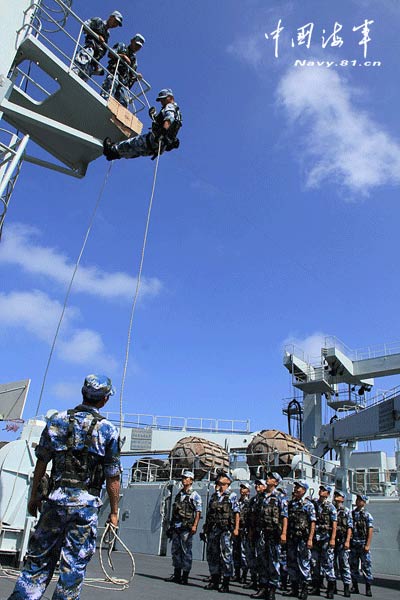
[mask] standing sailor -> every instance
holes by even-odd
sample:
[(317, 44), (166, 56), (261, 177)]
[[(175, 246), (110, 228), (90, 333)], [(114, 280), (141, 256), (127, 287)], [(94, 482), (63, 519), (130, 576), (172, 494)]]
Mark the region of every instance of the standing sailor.
[(366, 585), (366, 596), (372, 596), (371, 588), (371, 584), (373, 580), (370, 549), (373, 532), (373, 518), (371, 514), (364, 509), (369, 498), (365, 495), (357, 495), (356, 500), (356, 508), (352, 511), (353, 523), (353, 536), (351, 541), (350, 562), (351, 574), (353, 585), (350, 591), (355, 594), (359, 593), (358, 583), (359, 571), (360, 562), (361, 568)]
[(322, 484), (319, 488), (319, 496), (318, 500), (313, 501), (316, 512), (316, 519), (315, 535), (312, 552), (312, 577), (313, 587), (310, 594), (320, 596), (321, 580), (325, 575), (328, 583), (327, 592), (327, 598), (331, 600), (334, 596), (334, 591), (336, 579), (334, 567), (334, 555), (337, 521), (337, 512), (335, 507), (328, 499), (332, 489), (330, 486)]
[(335, 545), (335, 566), (337, 573), (343, 581), (344, 587), (344, 597), (350, 597), (350, 593), (351, 575), (349, 562), (350, 548), (350, 542), (352, 534), (353, 523), (351, 511), (344, 506), (345, 494), (339, 490), (335, 490), (334, 495), (334, 504), (337, 511), (337, 525)]
[[(9, 600), (40, 600), (50, 582), (59, 560), (59, 577), (52, 598), (56, 600), (79, 600), (81, 588), (88, 563), (95, 552), (99, 506), (103, 505), (100, 496), (101, 489), (105, 480), (110, 504), (109, 521), (113, 527), (118, 527), (118, 509), (121, 467), (120, 460), (120, 442), (117, 428), (98, 412), (115, 392), (110, 379), (101, 375), (88, 375), (82, 388), (83, 402), (74, 409), (54, 414), (48, 420), (35, 451), (37, 457), (28, 509), (29, 513), (35, 517), (40, 510), (40, 518), (29, 544), (26, 562)], [(52, 460), (51, 483), (50, 492), (46, 501), (41, 506), (41, 498), (38, 493), (38, 485)]]
[(136, 80), (142, 80), (142, 74), (137, 72), (137, 61), (136, 54), (144, 45), (145, 39), (141, 34), (137, 33), (131, 40), (128, 46), (127, 44), (120, 42), (113, 46), (114, 52), (119, 56), (120, 60), (116, 57), (114, 53), (109, 52), (109, 62), (107, 68), (109, 72), (102, 85), (102, 89), (101, 96), (106, 99), (111, 95), (124, 107), (128, 107), (130, 99), (128, 90), (132, 87)]
[(190, 471), (186, 470), (182, 474), (182, 488), (176, 495), (172, 510), (172, 516), (169, 529), (169, 535), (172, 540), (172, 546), (171, 551), (174, 570), (174, 574), (166, 580), (187, 585), (189, 575), (192, 565), (192, 546), (193, 536), (197, 531), (198, 524), (201, 516), (202, 506), (202, 501), (200, 495), (191, 488), (194, 480), (194, 473)]
[(240, 510), (239, 535), (233, 538), (233, 551), (234, 569), (235, 573), (234, 577), (234, 581), (246, 583), (248, 568), (248, 564), (247, 560), (248, 550), (247, 521), (247, 516), (249, 508), (250, 498), (250, 483), (240, 483), (240, 496), (238, 501)]

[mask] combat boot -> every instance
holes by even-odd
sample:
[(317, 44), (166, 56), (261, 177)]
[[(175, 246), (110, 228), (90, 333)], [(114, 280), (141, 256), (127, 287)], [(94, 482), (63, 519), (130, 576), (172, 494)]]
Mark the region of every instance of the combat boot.
[(283, 596), (288, 597), (298, 597), (299, 595), (299, 586), (298, 582), (292, 582), (289, 590), (283, 593)]
[(218, 590), (220, 578), (219, 574), (215, 574), (217, 575), (211, 575), (210, 581), (209, 582), (205, 587), (206, 590)]
[(285, 571), (281, 571), (281, 584), (280, 589), (283, 591), (287, 591), (288, 575), (289, 574)]
[(327, 591), (326, 598), (329, 600), (333, 600), (334, 596), (335, 581), (328, 581), (327, 586)]
[(246, 567), (242, 572), (241, 583), (246, 584), (247, 580), (248, 569)]
[(229, 587), (230, 577), (228, 576), (224, 576), (223, 579), (222, 583), (218, 590), (219, 592), (224, 593), (228, 593), (229, 591)]
[(308, 596), (308, 586), (306, 581), (302, 582), (298, 595), (299, 600), (307, 600)]
[(320, 596), (320, 589), (321, 583), (319, 579), (317, 580), (313, 580), (312, 583), (312, 587), (309, 591), (309, 594), (315, 596)]
[(365, 595), (369, 597), (372, 597), (371, 584), (368, 582), (366, 582)]
[(174, 574), (168, 578), (165, 579), (165, 581), (170, 582), (181, 583), (181, 569), (175, 568), (174, 569)]
[(259, 590), (255, 593), (253, 595), (252, 593), (250, 597), (256, 599), (266, 598), (267, 589), (265, 586), (261, 586)]
[(277, 589), (273, 586), (269, 586), (268, 590), (267, 588), (267, 592), (266, 596), (267, 600), (275, 600), (275, 589)]
[(103, 142), (103, 153), (107, 160), (110, 161), (117, 159), (120, 159), (121, 157), (118, 153), (113, 146), (115, 146), (114, 145), (109, 137), (106, 137)]
[(256, 590), (258, 589), (258, 585), (257, 576), (253, 575), (251, 577), (251, 581), (243, 586), (243, 589), (252, 589)]
[(188, 585), (188, 583), (189, 571), (183, 571), (182, 573), (181, 580), (181, 584), (184, 585)]
[(357, 581), (353, 580), (353, 583), (351, 588), (350, 591), (351, 594), (359, 594), (359, 589)]
[(235, 568), (234, 576), (232, 577), (232, 581), (235, 582), (239, 582), (241, 581), (241, 577), (240, 568)]
[(350, 588), (349, 584), (344, 584), (344, 597), (349, 598), (350, 596)]

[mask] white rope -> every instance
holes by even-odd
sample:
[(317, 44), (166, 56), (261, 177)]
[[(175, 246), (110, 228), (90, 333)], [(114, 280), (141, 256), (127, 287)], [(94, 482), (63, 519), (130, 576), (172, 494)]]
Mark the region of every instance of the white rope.
[(150, 108), (151, 108), (145, 92), (141, 84), (140, 79), (137, 80), (142, 93), (145, 99), (149, 109)]
[(53, 341), (47, 363), (43, 379), (38, 404), (36, 410), (36, 416), (38, 415), (41, 402), (49, 369), (58, 336), (67, 305), (74, 280), (83, 254), (96, 214), (102, 196), (111, 171), (112, 163), (111, 162), (107, 171), (94, 208), (84, 240), (84, 241), (74, 268), (72, 276), (66, 293), (62, 310)]
[(158, 169), (159, 160), (161, 149), (161, 139), (158, 146), (158, 150), (153, 179), (151, 195), (148, 210), (145, 230), (141, 254), (140, 266), (136, 283), (136, 288), (132, 306), (126, 346), (125, 359), (121, 384), (120, 399), (120, 436), (122, 431), (123, 411), (122, 413), (123, 395), (129, 358), (129, 353), (131, 341), (131, 336), (135, 311), (141, 283), (141, 278), (143, 266), (148, 233), (152, 208)]

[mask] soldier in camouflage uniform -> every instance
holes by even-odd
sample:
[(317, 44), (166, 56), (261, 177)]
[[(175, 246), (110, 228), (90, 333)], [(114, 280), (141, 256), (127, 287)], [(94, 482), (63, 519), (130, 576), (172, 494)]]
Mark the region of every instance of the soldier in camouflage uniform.
[[(98, 515), (101, 504), (100, 491), (105, 479), (110, 505), (109, 522), (116, 528), (118, 524), (118, 508), (120, 485), (120, 442), (117, 428), (109, 421), (100, 415), (99, 411), (114, 393), (110, 379), (104, 376), (88, 375), (82, 389), (83, 403), (68, 411), (57, 413), (49, 418), (35, 451), (37, 457), (28, 509), (29, 513), (35, 517), (40, 510), (40, 518), (29, 544), (26, 562), (9, 600), (40, 600), (52, 577), (56, 565), (59, 560), (59, 577), (52, 600), (78, 600), (87, 565), (95, 551)], [(50, 492), (47, 499), (42, 505), (38, 490), (39, 483), (46, 471), (47, 465), (52, 460)]]
[(282, 480), (277, 472), (268, 472), (266, 482), (266, 489), (257, 502), (255, 514), (255, 527), (256, 549), (260, 589), (251, 598), (267, 598), (267, 600), (275, 600), (275, 592), (280, 580), (280, 563), (279, 563), (281, 544), (286, 542), (288, 515), (287, 502), (276, 489), (277, 484)]
[[(127, 108), (130, 100), (128, 89), (130, 89), (136, 81), (142, 79), (142, 74), (137, 72), (137, 61), (136, 54), (142, 47), (145, 42), (145, 38), (139, 32), (131, 40), (129, 45), (120, 42), (113, 46), (113, 50), (121, 59), (119, 63), (114, 54), (109, 53), (109, 62), (107, 68), (109, 72), (102, 85), (102, 89), (101, 96), (107, 100), (110, 94), (123, 106)], [(131, 68), (136, 74), (132, 73)]]
[(246, 583), (248, 568), (247, 556), (248, 554), (248, 547), (247, 516), (250, 500), (250, 484), (246, 483), (240, 483), (240, 496), (238, 502), (239, 502), (240, 514), (239, 535), (233, 538), (233, 555), (235, 575), (233, 580), (239, 582)]
[[(99, 62), (105, 54), (106, 50), (105, 44), (107, 44), (110, 36), (109, 30), (122, 25), (123, 15), (118, 11), (114, 11), (106, 21), (98, 17), (91, 18), (84, 23), (85, 39), (83, 47), (75, 54), (73, 72), (85, 81), (93, 75), (104, 75), (104, 70), (100, 67)], [(98, 36), (94, 36), (88, 29), (94, 32)]]
[(349, 562), (350, 546), (350, 542), (352, 534), (353, 523), (351, 511), (344, 506), (345, 494), (339, 490), (335, 490), (334, 495), (334, 504), (337, 511), (337, 525), (335, 545), (335, 564), (336, 574), (342, 579), (344, 586), (344, 597), (350, 597), (350, 593), (351, 575)]
[(312, 577), (313, 587), (310, 593), (313, 595), (320, 595), (321, 583), (321, 578), (325, 576), (328, 582), (327, 593), (327, 598), (331, 600), (334, 596), (334, 591), (336, 579), (334, 567), (334, 554), (337, 523), (337, 512), (335, 507), (328, 499), (332, 489), (329, 485), (321, 485), (319, 488), (319, 496), (318, 500), (313, 501), (316, 513), (316, 519), (315, 535), (313, 543), (312, 556)]
[[(280, 589), (283, 591), (287, 591), (288, 578), (287, 563), (287, 544), (282, 542), (281, 547), (279, 560), (280, 566)], [(277, 487), (277, 491), (281, 494), (286, 503), (288, 502), (287, 493), (286, 489), (282, 486)]]
[[(227, 474), (219, 476), (218, 483), (218, 490), (212, 494), (208, 506), (204, 531), (207, 537), (207, 558), (211, 579), (205, 589), (218, 589), (222, 592), (229, 592), (229, 585), (230, 579), (233, 574), (233, 559), (232, 536), (239, 536), (239, 530), (240, 510), (236, 493), (232, 492), (229, 487), (232, 481), (231, 477)], [(221, 588), (219, 585), (221, 574), (223, 578)]]
[(251, 575), (251, 581), (243, 586), (246, 589), (251, 589), (258, 590), (258, 583), (259, 579), (257, 555), (257, 544), (256, 531), (257, 517), (259, 504), (262, 502), (267, 485), (266, 480), (262, 479), (256, 479), (254, 483), (256, 491), (256, 494), (250, 499), (249, 508), (247, 516), (248, 546), (248, 564)]
[(196, 491), (192, 490), (192, 486), (194, 479), (194, 473), (186, 470), (182, 474), (182, 488), (176, 496), (172, 509), (172, 517), (168, 531), (168, 535), (172, 541), (172, 546), (171, 550), (174, 573), (167, 581), (188, 585), (188, 579), (192, 564), (192, 546), (193, 536), (196, 532), (201, 515), (202, 507), (202, 501), (200, 496)]
[(356, 508), (352, 511), (353, 525), (353, 536), (351, 541), (350, 558), (351, 578), (352, 576), (353, 585), (351, 589), (351, 593), (359, 593), (358, 583), (359, 573), (359, 566), (361, 562), (362, 573), (366, 584), (366, 596), (372, 596), (371, 588), (371, 584), (373, 580), (370, 547), (373, 534), (373, 518), (371, 514), (364, 509), (369, 498), (365, 495), (357, 495), (356, 500)]
[(123, 158), (136, 158), (140, 156), (150, 156), (153, 158), (157, 157), (159, 146), (161, 155), (164, 151), (170, 151), (179, 147), (179, 141), (177, 137), (178, 132), (182, 124), (182, 118), (179, 107), (175, 102), (172, 89), (167, 88), (160, 91), (156, 100), (160, 102), (162, 107), (158, 114), (153, 106), (149, 110), (149, 114), (152, 120), (152, 127), (150, 133), (139, 135), (117, 143), (112, 143), (111, 138), (105, 138), (103, 145), (103, 153), (108, 161)]
[(296, 481), (294, 484), (293, 497), (288, 504), (287, 558), (288, 572), (291, 584), (291, 591), (284, 594), (290, 596), (297, 597), (301, 600), (307, 600), (308, 593), (307, 584), (310, 579), (311, 569), (311, 550), (313, 546), (313, 540), (315, 529), (316, 516), (314, 506), (310, 500), (304, 498), (306, 492), (309, 486), (305, 481)]

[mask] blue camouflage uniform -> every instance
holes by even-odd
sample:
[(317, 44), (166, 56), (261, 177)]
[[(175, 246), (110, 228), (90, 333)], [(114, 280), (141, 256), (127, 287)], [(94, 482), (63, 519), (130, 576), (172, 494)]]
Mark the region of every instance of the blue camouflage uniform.
[(347, 531), (349, 528), (353, 529), (353, 521), (351, 511), (342, 504), (341, 506), (337, 507), (337, 529), (335, 545), (335, 566), (336, 576), (341, 578), (344, 584), (351, 584), (351, 576), (349, 560), (350, 554), (350, 549), (345, 549), (344, 547), (347, 535)]
[[(68, 412), (60, 412), (51, 417), (41, 435), (40, 441), (35, 450), (36, 457), (46, 463), (53, 461), (51, 491), (41, 510), (40, 518), (29, 544), (26, 563), (9, 600), (40, 600), (53, 575), (56, 565), (59, 559), (59, 577), (52, 600), (78, 600), (87, 565), (95, 551), (99, 507), (103, 504), (99, 496), (101, 490), (90, 488), (90, 476), (86, 482), (88, 489), (80, 487), (67, 487), (64, 482), (67, 446), (66, 442), (70, 420)], [(120, 446), (118, 430), (111, 422), (104, 418), (96, 422), (88, 448), (93, 468), (97, 461), (97, 457), (101, 457), (105, 477), (115, 477), (121, 473), (120, 456)], [(74, 450), (82, 450), (84, 446), (93, 417), (100, 417), (98, 410), (87, 405), (79, 405), (75, 410), (72, 434), (74, 441)]]
[[(130, 69), (137, 72), (137, 62), (136, 51), (132, 50), (132, 46), (121, 42), (114, 45), (113, 49), (117, 55), (126, 55), (129, 59), (128, 65), (121, 57), (117, 67), (117, 59), (113, 54), (109, 53), (109, 62), (107, 67), (109, 72), (102, 85), (101, 96), (107, 100), (110, 94), (124, 107), (128, 107), (130, 97), (129, 90), (138, 79)], [(133, 39), (141, 48), (145, 40), (140, 34), (136, 34)], [(115, 74), (116, 68), (118, 72)]]
[(240, 514), (239, 535), (233, 539), (233, 557), (235, 570), (245, 569), (246, 571), (249, 567), (248, 563), (249, 549), (249, 544), (247, 527), (246, 523), (247, 519), (247, 513), (249, 509), (250, 499), (247, 495), (239, 498), (238, 502), (240, 510)]
[(310, 500), (302, 498), (301, 500), (290, 500), (288, 504), (288, 524), (287, 547), (287, 563), (288, 573), (292, 584), (301, 584), (311, 579), (311, 550), (307, 548), (307, 541), (309, 536), (311, 523), (316, 521), (316, 515), (314, 505)]
[(250, 499), (248, 511), (246, 519), (246, 528), (248, 533), (247, 538), (248, 541), (247, 546), (247, 550), (246, 554), (248, 567), (250, 570), (252, 580), (255, 584), (258, 580), (257, 564), (256, 551), (256, 541), (254, 532), (255, 526), (255, 516), (257, 511), (257, 507), (258, 501), (260, 497), (260, 493), (258, 493)]
[(207, 512), (205, 530), (207, 534), (207, 559), (210, 575), (221, 575), (224, 577), (231, 577), (233, 574), (233, 557), (232, 534), (234, 527), (234, 515), (240, 512), (237, 495), (228, 488), (225, 492), (215, 491), (210, 499)]
[(278, 587), (280, 579), (280, 557), (281, 547), (280, 540), (282, 529), (282, 519), (288, 517), (288, 507), (287, 502), (283, 496), (278, 491), (274, 490), (270, 493), (264, 492), (257, 504), (255, 524), (256, 540), (256, 552), (259, 578), (259, 582), (262, 587)]
[(319, 586), (320, 578), (325, 576), (328, 581), (336, 581), (334, 566), (334, 548), (329, 545), (332, 531), (332, 524), (337, 521), (337, 512), (335, 507), (330, 501), (325, 499), (322, 501), (319, 499), (313, 502), (316, 512), (316, 523), (315, 534), (313, 542), (312, 556), (311, 560), (312, 568), (312, 578), (316, 585)]
[(136, 136), (113, 145), (113, 150), (115, 150), (121, 158), (136, 158), (140, 156), (152, 156), (157, 155), (159, 146), (158, 135), (162, 133), (162, 123), (169, 121), (171, 125), (169, 130), (165, 132), (168, 137), (168, 141), (162, 139), (161, 144), (160, 154), (169, 149), (169, 143), (176, 141), (175, 125), (179, 130), (181, 119), (179, 108), (174, 101), (173, 103), (168, 103), (165, 107), (161, 109), (156, 117), (157, 127), (153, 125), (152, 129), (149, 133)]
[[(187, 492), (183, 489), (176, 495), (175, 500), (171, 524), (172, 532), (172, 545), (171, 550), (173, 566), (177, 569), (181, 569), (186, 572), (190, 572), (192, 565), (192, 547), (193, 537), (191, 529), (195, 520), (196, 513), (202, 511), (202, 501), (200, 495), (195, 491), (190, 488)], [(182, 516), (183, 511), (176, 507), (188, 507), (184, 511), (187, 516)]]
[(370, 583), (373, 581), (371, 556), (370, 551), (365, 551), (365, 547), (368, 535), (368, 530), (373, 527), (373, 518), (369, 512), (365, 511), (364, 508), (352, 510), (353, 526), (353, 536), (351, 540), (350, 559), (351, 576), (354, 581), (358, 581), (360, 574), (359, 570), (360, 562), (363, 576), (366, 582)]
[[(86, 34), (83, 46), (76, 54), (74, 60), (74, 66), (73, 70), (85, 81), (95, 73), (98, 68), (98, 63), (104, 55), (106, 50), (104, 45), (99, 42), (92, 34), (87, 31)], [(98, 17), (95, 17), (85, 21), (84, 25), (88, 27), (96, 33), (104, 38), (106, 44), (107, 44), (110, 36), (106, 21)]]

